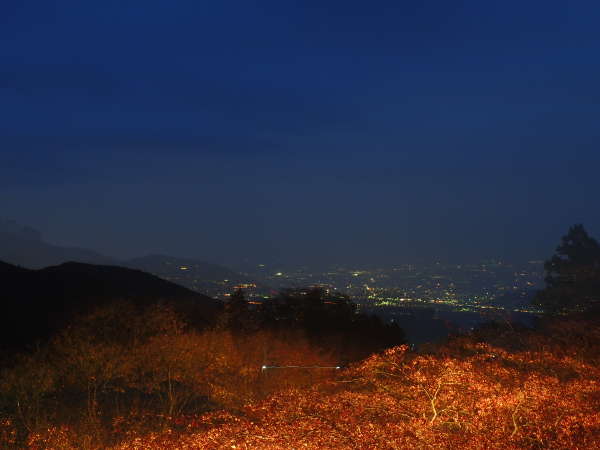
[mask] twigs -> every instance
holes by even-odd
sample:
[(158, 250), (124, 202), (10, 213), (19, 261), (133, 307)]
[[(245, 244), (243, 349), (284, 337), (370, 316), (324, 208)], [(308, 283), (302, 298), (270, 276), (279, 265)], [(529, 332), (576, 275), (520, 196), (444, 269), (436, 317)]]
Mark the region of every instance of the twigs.
[(519, 430), (518, 419), (517, 415), (520, 408), (522, 404), (524, 399), (524, 395), (521, 393), (519, 396), (519, 400), (516, 407), (515, 408), (511, 415), (512, 422), (513, 426), (513, 430), (510, 436), (512, 438), (518, 431)]

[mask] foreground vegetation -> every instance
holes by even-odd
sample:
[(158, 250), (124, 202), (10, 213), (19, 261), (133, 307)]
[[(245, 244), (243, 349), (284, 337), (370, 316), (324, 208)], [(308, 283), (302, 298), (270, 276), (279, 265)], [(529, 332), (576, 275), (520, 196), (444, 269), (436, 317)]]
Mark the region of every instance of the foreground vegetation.
[(361, 313), (347, 297), (316, 289), (287, 290), (253, 308), (239, 290), (229, 299), (211, 325), (201, 329), (190, 310), (161, 302), (103, 304), (79, 317), (35, 349), (0, 362), (0, 448), (61, 449), (101, 449), (324, 448), (546, 448), (577, 449), (600, 448), (600, 301), (600, 246), (580, 225), (572, 227), (545, 267), (547, 288), (537, 293), (533, 302), (548, 314), (534, 330), (492, 323), (470, 334), (451, 338), (445, 344), (410, 352), (405, 344), (400, 328)]
[(318, 347), (300, 331), (255, 331), (241, 335), (219, 328), (199, 332), (188, 328), (171, 309), (158, 305), (139, 314), (119, 307), (104, 307), (59, 334), (48, 344), (5, 368), (0, 376), (1, 396), (0, 441), (5, 448), (113, 448), (117, 449), (172, 448), (600, 448), (600, 329), (596, 323), (569, 319), (550, 321), (535, 331), (496, 326), (481, 329), (474, 335), (456, 337), (442, 346), (415, 353), (403, 346), (395, 346), (342, 369), (300, 369), (261, 370), (262, 365), (335, 366), (341, 356)]

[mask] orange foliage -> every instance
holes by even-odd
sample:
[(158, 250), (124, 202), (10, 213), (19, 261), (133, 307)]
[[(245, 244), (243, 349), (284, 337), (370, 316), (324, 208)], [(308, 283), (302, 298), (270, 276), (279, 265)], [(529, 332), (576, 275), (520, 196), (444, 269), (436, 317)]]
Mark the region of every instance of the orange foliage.
[(513, 352), (468, 338), (459, 338), (434, 354), (420, 355), (408, 353), (405, 346), (392, 348), (344, 371), (336, 379), (308, 389), (291, 389), (272, 396), (265, 401), (249, 405), (239, 414), (216, 412), (188, 421), (186, 433), (170, 431), (137, 437), (121, 444), (118, 449), (165, 448), (192, 449), (217, 448), (246, 448), (269, 449), (294, 448), (425, 448), (600, 448), (600, 371), (596, 360), (583, 360), (580, 349), (553, 347), (553, 341), (533, 334), (525, 337), (527, 348)]
[[(113, 419), (115, 433), (121, 442), (113, 448), (122, 450), (155, 448), (166, 449), (211, 449), (228, 448), (274, 449), (291, 448), (333, 449), (374, 448), (508, 448), (600, 448), (600, 343), (598, 326), (566, 323), (546, 326), (547, 334), (527, 331), (496, 333), (491, 344), (473, 336), (459, 337), (430, 353), (410, 353), (406, 346), (394, 347), (341, 371), (330, 371), (330, 379), (316, 378), (313, 386), (298, 382), (298, 372), (289, 372), (287, 384), (280, 378), (277, 385), (286, 389), (276, 391), (263, 401), (249, 394), (246, 406), (216, 411), (198, 416), (168, 417), (163, 430), (143, 434), (118, 431), (127, 418)], [(221, 388), (231, 392), (237, 391), (234, 383), (246, 376), (260, 379), (259, 366), (246, 374), (250, 360), (234, 350), (235, 342), (224, 343), (221, 335), (213, 348), (208, 334), (204, 342), (206, 355), (224, 345), (211, 359), (211, 364), (203, 366), (201, 385), (210, 385), (214, 396)], [(30, 448), (71, 448), (69, 442), (72, 431), (65, 427), (56, 427), (29, 437)], [(295, 361), (306, 361), (308, 350), (282, 346), (271, 356), (276, 363), (287, 355)], [(249, 348), (260, 349), (264, 341), (259, 335)], [(179, 359), (179, 352), (174, 344), (172, 358)], [(255, 361), (259, 356), (259, 350), (249, 358)], [(189, 379), (185, 385), (192, 385), (197, 381)], [(236, 355), (227, 360), (227, 352)], [(175, 370), (171, 376), (180, 377)]]
[(17, 441), (17, 430), (13, 422), (14, 421), (7, 417), (0, 417), (0, 443), (4, 443), (7, 446), (11, 445), (15, 445)]

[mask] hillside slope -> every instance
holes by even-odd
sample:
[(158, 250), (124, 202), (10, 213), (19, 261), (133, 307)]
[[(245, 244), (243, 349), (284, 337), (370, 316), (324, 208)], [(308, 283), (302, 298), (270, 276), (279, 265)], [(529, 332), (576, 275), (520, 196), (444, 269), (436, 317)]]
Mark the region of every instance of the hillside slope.
[(218, 301), (147, 273), (137, 270), (122, 267), (95, 265), (80, 263), (67, 263), (38, 270), (31, 270), (0, 262), (0, 282), (3, 314), (0, 335), (4, 346), (18, 347), (40, 338), (44, 338), (63, 325), (76, 314), (85, 312), (97, 306), (119, 300), (129, 300), (140, 308), (161, 301), (169, 302), (197, 324), (210, 323), (221, 305)]

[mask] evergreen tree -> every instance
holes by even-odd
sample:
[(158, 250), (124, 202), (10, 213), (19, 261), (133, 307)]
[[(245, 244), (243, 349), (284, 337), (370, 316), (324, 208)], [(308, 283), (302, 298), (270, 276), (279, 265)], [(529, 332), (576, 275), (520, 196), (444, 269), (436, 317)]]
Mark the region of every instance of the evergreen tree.
[(600, 304), (600, 246), (596, 240), (589, 236), (581, 223), (571, 227), (566, 235), (562, 237), (561, 244), (557, 247), (556, 253), (544, 264), (546, 288), (538, 292), (532, 303), (548, 313), (557, 314), (597, 311)]

